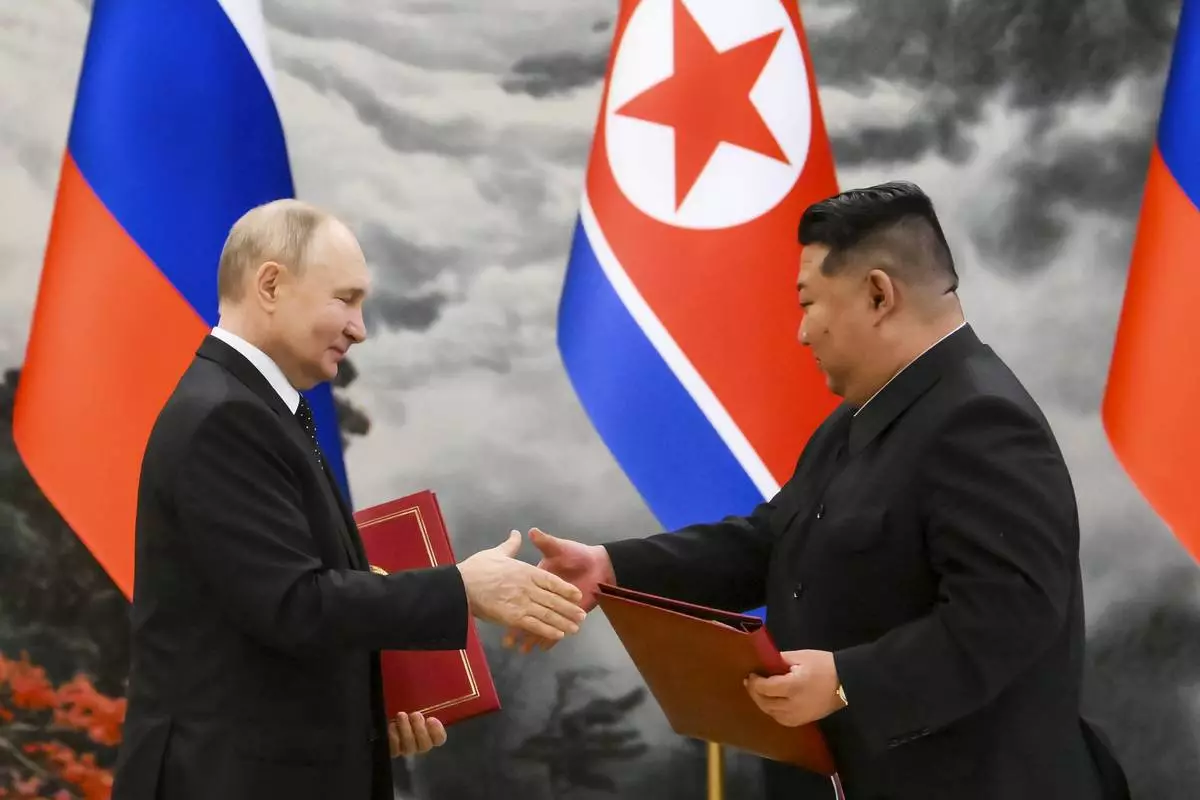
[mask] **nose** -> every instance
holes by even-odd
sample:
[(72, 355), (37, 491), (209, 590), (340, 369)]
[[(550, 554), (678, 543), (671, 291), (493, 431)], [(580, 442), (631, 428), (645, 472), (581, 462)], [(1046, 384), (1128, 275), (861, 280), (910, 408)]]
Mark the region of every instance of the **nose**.
[(363, 314), (361, 308), (356, 310), (354, 314), (349, 321), (345, 329), (346, 336), (355, 344), (362, 343), (367, 337), (367, 333)]
[(806, 329), (806, 318), (803, 318), (798, 328), (797, 337), (800, 344), (807, 347), (809, 344)]

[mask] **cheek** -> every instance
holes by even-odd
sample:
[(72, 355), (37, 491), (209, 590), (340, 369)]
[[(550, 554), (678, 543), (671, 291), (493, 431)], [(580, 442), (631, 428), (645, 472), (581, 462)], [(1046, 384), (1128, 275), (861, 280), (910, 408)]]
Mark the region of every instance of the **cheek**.
[(867, 346), (870, 340), (868, 335), (870, 328), (869, 320), (849, 315), (838, 320), (837, 331), (837, 338), (842, 349), (849, 353), (861, 353), (863, 348)]
[(830, 331), (829, 324), (829, 317), (827, 312), (823, 307), (815, 306), (811, 306), (805, 317), (804, 322), (807, 335), (810, 340), (819, 340), (827, 337)]
[(314, 316), (313, 332), (315, 337), (319, 338), (326, 342), (339, 335), (344, 328), (344, 305), (335, 302), (322, 305)]
[(336, 346), (340, 347), (346, 344), (347, 331), (353, 328), (362, 328), (364, 324), (359, 311), (355, 306), (343, 303), (338, 303), (330, 309), (322, 321), (321, 335), (326, 346)]

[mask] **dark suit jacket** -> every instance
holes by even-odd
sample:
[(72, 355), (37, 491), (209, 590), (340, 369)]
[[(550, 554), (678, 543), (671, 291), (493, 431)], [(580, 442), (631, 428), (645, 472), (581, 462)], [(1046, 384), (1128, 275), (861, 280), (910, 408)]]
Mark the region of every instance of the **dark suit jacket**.
[(965, 326), (908, 366), (855, 416), (843, 405), (811, 436), (787, 485), (748, 516), (608, 545), (617, 579), (623, 585), (734, 611), (766, 605), (768, 628), (781, 649), (832, 650), (849, 705), (823, 721), (849, 800), (1019, 800), (1026, 798), (1097, 800), (1103, 795), (1079, 711), (1085, 630), (1079, 559), (1079, 529), (1072, 483), (1051, 429), (1033, 400), (996, 354)]
[(465, 646), (468, 611), (462, 579), (454, 566), (382, 576), (369, 572), (349, 507), (319, 462), (303, 428), (260, 372), (234, 349), (210, 335), (161, 412), (146, 447), (139, 491), (128, 708), (112, 794), (115, 800), (256, 800), (271, 797), (302, 799), (391, 800), (393, 794), (377, 652), (381, 649), (457, 649)]

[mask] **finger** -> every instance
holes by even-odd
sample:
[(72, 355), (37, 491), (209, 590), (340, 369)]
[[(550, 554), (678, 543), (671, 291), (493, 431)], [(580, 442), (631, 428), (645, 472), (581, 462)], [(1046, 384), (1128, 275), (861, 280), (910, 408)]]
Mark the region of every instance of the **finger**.
[(570, 620), (577, 625), (582, 624), (588, 613), (577, 604), (557, 594), (541, 588), (535, 587), (531, 593), (530, 599), (539, 606), (546, 608), (565, 618)]
[(563, 598), (572, 603), (577, 605), (581, 602), (583, 597), (582, 592), (579, 588), (551, 572), (541, 569), (535, 569), (533, 573), (533, 582), (540, 588)]
[(396, 728), (399, 736), (401, 753), (405, 755), (410, 755), (416, 751), (415, 738), (408, 714), (401, 712), (396, 716)]
[(387, 726), (388, 730), (389, 750), (392, 758), (396, 758), (401, 755), (399, 734), (396, 727), (396, 721), (392, 719)]
[(536, 648), (544, 652), (549, 650), (554, 647), (557, 642), (541, 637), (530, 634), (524, 634), (521, 646), (521, 652), (527, 654)]
[(776, 698), (771, 698), (751, 693), (751, 699), (762, 712), (777, 719), (788, 711), (789, 703), (787, 701)]
[(496, 547), (496, 550), (505, 556), (512, 558), (516, 556), (520, 548), (521, 542), (521, 533), (515, 529), (510, 531), (510, 535), (506, 541)]
[(534, 636), (556, 641), (561, 640), (565, 635), (563, 631), (551, 626), (536, 616), (527, 614), (517, 621), (517, 624), (521, 629)]
[(798, 687), (795, 679), (791, 673), (786, 675), (766, 677), (752, 676), (747, 682), (747, 686), (753, 693), (766, 698), (786, 698), (794, 694)]
[(801, 665), (807, 660), (810, 651), (800, 650), (795, 651), (785, 651), (780, 654), (786, 662), (790, 665), (796, 666)]
[(531, 635), (521, 628), (514, 622), (510, 625), (504, 638), (504, 643), (507, 648), (520, 648)]
[(562, 614), (553, 608), (534, 603), (527, 611), (529, 615), (537, 617), (544, 622), (568, 635), (573, 635), (579, 633), (580, 625), (576, 620)]
[(752, 673), (747, 675), (743, 682), (745, 686), (754, 691), (759, 692), (761, 691), (762, 684), (773, 676), (764, 676), (756, 673)]
[(447, 734), (443, 725), (438, 719), (430, 717), (427, 721), (427, 728), (430, 738), (433, 747), (438, 747), (444, 744), (447, 739)]
[(787, 713), (793, 704), (793, 700), (782, 698), (761, 697), (759, 705), (765, 712), (774, 716)]
[(553, 536), (542, 531), (535, 527), (529, 530), (530, 541), (547, 557), (551, 557), (560, 553), (562, 550), (560, 540)]
[(516, 649), (520, 652), (528, 654), (535, 646), (548, 651), (556, 642), (550, 641), (514, 627), (510, 627), (502, 640), (502, 645), (507, 649)]
[(412, 715), (412, 724), (417, 752), (424, 753), (431, 749), (433, 745), (427, 727), (426, 722), (423, 716), (419, 711)]
[(543, 651), (548, 651), (558, 643), (559, 639), (550, 639), (527, 632), (522, 632), (522, 648), (523, 652), (527, 653), (537, 648)]

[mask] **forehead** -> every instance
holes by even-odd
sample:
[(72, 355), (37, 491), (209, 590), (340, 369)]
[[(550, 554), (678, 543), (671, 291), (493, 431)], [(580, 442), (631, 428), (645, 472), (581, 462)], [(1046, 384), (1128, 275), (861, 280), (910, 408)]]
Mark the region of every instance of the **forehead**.
[(813, 244), (802, 247), (801, 252), (798, 279), (799, 288), (806, 288), (827, 278), (821, 273), (821, 267), (829, 252), (829, 248), (823, 245)]
[(354, 236), (346, 229), (339, 225), (329, 225), (316, 232), (309, 246), (307, 259), (314, 275), (338, 283), (348, 283), (365, 286), (369, 281), (370, 276), (363, 253)]

